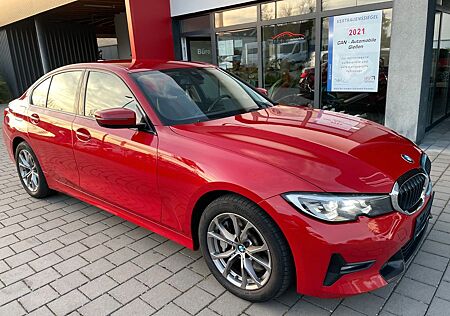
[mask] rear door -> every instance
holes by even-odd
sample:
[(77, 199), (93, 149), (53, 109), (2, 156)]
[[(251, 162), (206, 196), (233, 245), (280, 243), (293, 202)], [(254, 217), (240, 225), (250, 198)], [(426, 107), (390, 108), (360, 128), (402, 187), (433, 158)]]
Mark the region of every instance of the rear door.
[(73, 148), (80, 176), (80, 187), (84, 192), (142, 217), (155, 221), (160, 221), (161, 211), (161, 206), (159, 194), (157, 187), (156, 168), (158, 139), (155, 133), (150, 130), (124, 129), (110, 129), (99, 126), (93, 116), (96, 111), (111, 108), (128, 108), (136, 112), (137, 122), (148, 122), (145, 114), (131, 91), (122, 79), (113, 73), (100, 71), (90, 71), (87, 77), (84, 92), (82, 115), (76, 117), (73, 124)]
[(83, 75), (83, 71), (79, 70), (75, 70), (58, 73), (40, 83), (32, 92), (30, 100), (30, 106), (28, 112), (28, 133), (30, 138), (31, 146), (35, 152), (51, 186), (53, 181), (72, 187), (77, 187), (79, 183), (79, 178), (76, 164), (72, 148), (72, 123), (75, 117), (76, 107), (78, 100), (80, 87)]

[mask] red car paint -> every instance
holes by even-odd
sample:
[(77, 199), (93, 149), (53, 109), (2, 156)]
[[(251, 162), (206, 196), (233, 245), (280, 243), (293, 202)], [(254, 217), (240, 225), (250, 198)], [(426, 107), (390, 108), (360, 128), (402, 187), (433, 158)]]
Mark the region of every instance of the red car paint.
[[(268, 213), (280, 228), (289, 243), (295, 262), (298, 293), (322, 297), (340, 297), (374, 290), (388, 284), (379, 273), (381, 266), (412, 238), (415, 219), (420, 212), (410, 217), (395, 211), (375, 218), (359, 217), (358, 221), (342, 224), (328, 224), (309, 217), (295, 209), (282, 198), (281, 194), (288, 192), (390, 193), (396, 180), (408, 171), (419, 167), (422, 152), (411, 142), (382, 126), (359, 118), (330, 112), (298, 107), (277, 106), (251, 113), (200, 123), (172, 126), (163, 126), (145, 96), (129, 75), (135, 71), (212, 66), (178, 62), (138, 62), (87, 64), (68, 66), (62, 69), (98, 69), (116, 74), (128, 85), (154, 126), (156, 133), (126, 129), (110, 129), (99, 126), (95, 120), (82, 116), (62, 113), (29, 105), (29, 91), (17, 100), (13, 101), (5, 111), (3, 130), (5, 142), (12, 159), (15, 144), (23, 139), (34, 149), (50, 187), (73, 196), (153, 231), (192, 249), (197, 248), (198, 215), (205, 203), (224, 192), (233, 192), (252, 200)], [(348, 263), (375, 260), (375, 264), (366, 270), (345, 275), (330, 287), (322, 284), (332, 253), (340, 253)], [(405, 153), (415, 161), (411, 165), (400, 157)]]

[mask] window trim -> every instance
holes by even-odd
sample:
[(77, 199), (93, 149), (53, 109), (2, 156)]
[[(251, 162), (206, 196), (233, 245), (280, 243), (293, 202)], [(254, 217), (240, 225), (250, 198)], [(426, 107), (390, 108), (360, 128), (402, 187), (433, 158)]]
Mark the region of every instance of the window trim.
[(89, 80), (90, 74), (92, 72), (96, 72), (114, 76), (120, 80), (131, 93), (137, 105), (138, 110), (140, 111), (146, 122), (147, 127), (143, 131), (149, 132), (155, 135), (157, 135), (156, 129), (145, 111), (137, 99), (135, 94), (125, 81), (125, 80), (115, 73), (104, 69), (88, 68), (90, 69), (85, 69), (85, 75), (82, 81), (82, 85), (80, 93), (80, 96), (78, 104), (78, 112), (76, 116), (91, 120), (95, 120), (95, 118), (90, 116), (85, 115), (86, 98), (87, 94), (87, 88)]
[[(28, 103), (32, 106), (38, 108), (44, 108), (49, 111), (73, 115), (77, 115), (78, 111), (78, 107), (77, 105), (79, 101), (81, 84), (83, 82), (85, 74), (85, 69), (73, 68), (75, 69), (66, 69), (52, 73), (42, 78), (34, 84), (30, 93), (28, 97)], [(75, 99), (73, 107), (73, 112), (69, 112), (55, 109), (48, 107), (48, 98), (52, 82), (53, 83), (54, 76), (68, 72), (81, 72), (81, 77), (77, 86), (76, 91)], [(47, 94), (45, 107), (34, 105), (32, 102), (32, 96), (36, 88), (42, 83), (48, 79), (50, 79), (50, 83), (49, 88)]]
[[(35, 107), (42, 108), (47, 108), (47, 106), (48, 96), (52, 80), (53, 77), (51, 76), (47, 76), (49, 77), (45, 77), (45, 79), (41, 80), (35, 85), (30, 93), (29, 101), (28, 103), (33, 106)], [(48, 80), (49, 80), (49, 84), (47, 89), (45, 101), (45, 105), (43, 106), (37, 105), (33, 103), (33, 97), (35, 90), (43, 84), (43, 83)]]

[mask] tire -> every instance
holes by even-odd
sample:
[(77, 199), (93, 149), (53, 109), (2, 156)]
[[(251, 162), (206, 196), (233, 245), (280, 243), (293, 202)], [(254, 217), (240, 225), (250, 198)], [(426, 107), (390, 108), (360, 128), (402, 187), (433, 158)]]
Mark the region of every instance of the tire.
[[(243, 299), (254, 302), (260, 302), (270, 300), (283, 294), (289, 286), (294, 276), (293, 260), (290, 250), (282, 232), (270, 217), (265, 212), (252, 202), (238, 195), (229, 194), (215, 200), (207, 206), (200, 219), (199, 228), (199, 238), (201, 251), (209, 268), (214, 276), (222, 286), (235, 295)], [(241, 271), (245, 271), (244, 278)], [(230, 242), (234, 238), (234, 242)]]
[[(29, 145), (25, 142), (21, 142), (17, 147), (15, 153), (15, 158), (17, 171), (22, 185), (29, 195), (35, 198), (41, 199), (46, 197), (52, 194), (53, 192), (48, 186), (47, 182), (40, 165), (38, 160), (35, 154)], [(29, 176), (24, 178), (24, 173), (30, 174)]]

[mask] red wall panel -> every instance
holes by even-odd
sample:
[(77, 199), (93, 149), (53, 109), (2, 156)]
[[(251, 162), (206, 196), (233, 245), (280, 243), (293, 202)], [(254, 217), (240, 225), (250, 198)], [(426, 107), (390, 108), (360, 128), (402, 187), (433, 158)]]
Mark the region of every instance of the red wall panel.
[(133, 61), (140, 60), (149, 59), (170, 60), (174, 60), (174, 46), (172, 28), (172, 22), (170, 10), (170, 0), (126, 0), (126, 5), (128, 24), (130, 36), (130, 42)]

